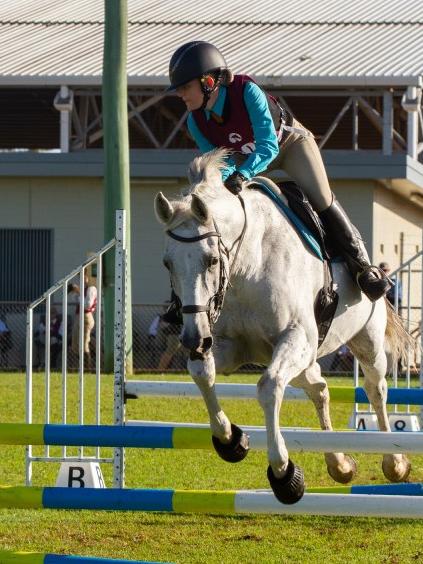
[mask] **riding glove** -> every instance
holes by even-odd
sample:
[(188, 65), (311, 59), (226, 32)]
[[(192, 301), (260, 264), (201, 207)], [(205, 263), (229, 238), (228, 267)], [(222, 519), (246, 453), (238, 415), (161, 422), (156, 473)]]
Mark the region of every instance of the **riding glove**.
[(243, 183), (247, 180), (240, 172), (236, 171), (230, 175), (224, 182), (225, 187), (232, 193), (237, 196), (242, 190)]

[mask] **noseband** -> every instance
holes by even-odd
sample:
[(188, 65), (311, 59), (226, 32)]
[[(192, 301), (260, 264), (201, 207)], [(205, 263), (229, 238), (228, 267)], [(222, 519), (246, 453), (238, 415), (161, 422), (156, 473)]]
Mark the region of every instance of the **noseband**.
[[(179, 297), (178, 298), (182, 313), (191, 314), (199, 313), (203, 312), (207, 313), (210, 326), (212, 328), (219, 316), (222, 308), (227, 287), (229, 284), (231, 275), (247, 228), (247, 219), (244, 200), (238, 195), (244, 214), (244, 225), (241, 233), (229, 249), (223, 242), (217, 225), (214, 219), (213, 220), (215, 231), (211, 231), (194, 237), (183, 237), (174, 233), (170, 230), (165, 231), (169, 236), (175, 240), (185, 243), (193, 243), (211, 237), (218, 237), (219, 259), (219, 284), (217, 292), (211, 297), (206, 305), (187, 305), (183, 306)], [(229, 263), (230, 254), (237, 243), (238, 243), (234, 259), (229, 270), (229, 275), (226, 271), (223, 255), (225, 255)]]

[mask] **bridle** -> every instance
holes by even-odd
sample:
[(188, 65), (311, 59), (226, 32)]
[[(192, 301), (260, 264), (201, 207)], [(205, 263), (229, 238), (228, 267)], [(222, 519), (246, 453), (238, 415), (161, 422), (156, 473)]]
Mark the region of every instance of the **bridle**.
[[(211, 237), (218, 237), (219, 261), (219, 285), (217, 291), (209, 300), (206, 305), (183, 305), (173, 288), (178, 301), (178, 305), (182, 313), (191, 314), (205, 312), (208, 316), (209, 324), (211, 329), (219, 317), (222, 309), (225, 295), (227, 288), (230, 284), (230, 280), (245, 234), (247, 227), (247, 218), (244, 201), (242, 197), (237, 195), (244, 213), (244, 224), (241, 233), (229, 248), (223, 243), (221, 235), (217, 225), (213, 218), (213, 222), (215, 230), (193, 237), (183, 237), (174, 233), (170, 230), (165, 231), (169, 236), (175, 240), (185, 243), (193, 243)], [(224, 254), (229, 264), (230, 254), (238, 242), (236, 252), (228, 273), (223, 258)]]

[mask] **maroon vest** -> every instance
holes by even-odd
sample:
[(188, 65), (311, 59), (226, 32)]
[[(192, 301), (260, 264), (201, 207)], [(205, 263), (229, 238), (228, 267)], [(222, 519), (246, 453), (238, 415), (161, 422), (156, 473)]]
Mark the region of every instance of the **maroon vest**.
[[(222, 116), (223, 120), (221, 124), (211, 117), (208, 121), (204, 110), (201, 109), (193, 111), (192, 115), (198, 128), (202, 134), (209, 142), (218, 147), (224, 147), (239, 152), (247, 154), (253, 152), (255, 148), (255, 142), (254, 135), (248, 112), (244, 100), (244, 91), (245, 85), (249, 82), (255, 83), (253, 79), (246, 75), (235, 75), (233, 81), (227, 88), (227, 92)], [(281, 109), (274, 97), (265, 93), (268, 101), (276, 132), (279, 130), (281, 123)]]

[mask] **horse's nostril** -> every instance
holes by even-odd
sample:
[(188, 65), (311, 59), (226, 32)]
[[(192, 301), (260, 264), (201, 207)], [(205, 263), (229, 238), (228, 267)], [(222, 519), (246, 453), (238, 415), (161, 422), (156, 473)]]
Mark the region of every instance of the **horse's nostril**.
[(192, 335), (186, 332), (182, 332), (181, 342), (184, 347), (189, 350), (197, 350), (201, 345), (202, 339), (197, 335)]
[(202, 348), (203, 352), (205, 352), (211, 349), (213, 343), (213, 339), (212, 336), (210, 336), (203, 339)]

